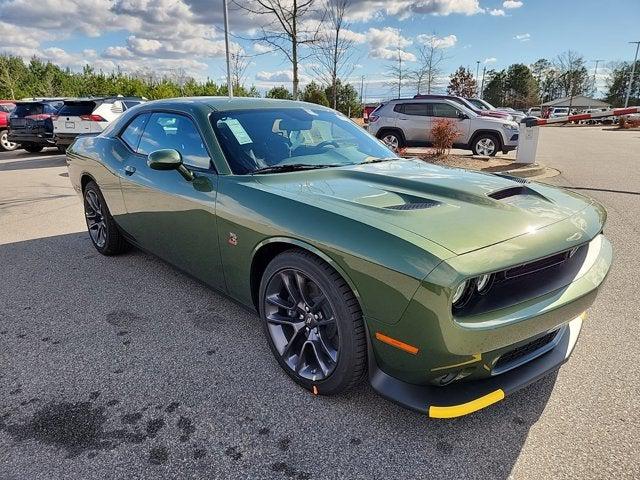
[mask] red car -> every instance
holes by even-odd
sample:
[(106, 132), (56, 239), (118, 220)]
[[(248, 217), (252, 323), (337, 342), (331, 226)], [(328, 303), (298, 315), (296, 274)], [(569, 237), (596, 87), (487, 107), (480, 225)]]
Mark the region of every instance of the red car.
[(6, 100), (0, 100), (0, 151), (12, 151), (16, 149), (19, 145), (8, 140), (8, 126), (9, 116), (11, 112), (15, 107), (15, 105), (12, 101)]

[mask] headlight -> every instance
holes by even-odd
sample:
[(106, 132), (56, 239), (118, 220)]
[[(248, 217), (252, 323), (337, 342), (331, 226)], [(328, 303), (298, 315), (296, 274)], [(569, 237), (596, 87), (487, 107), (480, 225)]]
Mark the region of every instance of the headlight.
[(479, 294), (483, 294), (487, 292), (491, 286), (493, 282), (493, 276), (489, 274), (485, 274), (477, 277), (476, 282), (476, 288)]
[(502, 125), (503, 129), (510, 131), (514, 131), (518, 130), (518, 126), (517, 125), (505, 123), (505, 124)]
[(454, 305), (458, 303), (463, 298), (466, 291), (469, 285), (469, 280), (465, 280), (458, 286), (453, 296), (452, 301)]

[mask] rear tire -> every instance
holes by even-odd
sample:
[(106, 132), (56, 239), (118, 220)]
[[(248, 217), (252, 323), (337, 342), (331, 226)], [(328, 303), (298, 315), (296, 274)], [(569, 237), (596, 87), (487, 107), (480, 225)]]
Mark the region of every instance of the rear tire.
[(116, 255), (124, 252), (128, 249), (129, 245), (122, 235), (109, 211), (108, 207), (98, 186), (94, 181), (90, 181), (86, 186), (83, 193), (85, 215), (88, 231), (92, 242), (95, 248), (102, 254), (106, 256)]
[(8, 130), (4, 129), (0, 131), (0, 151), (12, 151), (16, 150), (19, 146), (19, 144), (11, 142), (8, 139)]
[(485, 156), (495, 156), (501, 148), (501, 142), (495, 134), (485, 133), (487, 134), (481, 134), (475, 137), (472, 143), (471, 147), (474, 155)]
[(42, 151), (44, 147), (42, 145), (32, 144), (28, 144), (26, 145), (22, 145), (23, 149), (30, 153), (38, 153)]
[(367, 369), (367, 347), (364, 322), (359, 304), (347, 283), (330, 265), (306, 251), (297, 249), (284, 252), (274, 258), (267, 267), (262, 277), (259, 292), (259, 308), (265, 334), (271, 350), (279, 364), (296, 383), (317, 394), (329, 395), (338, 394), (354, 386), (364, 379)]

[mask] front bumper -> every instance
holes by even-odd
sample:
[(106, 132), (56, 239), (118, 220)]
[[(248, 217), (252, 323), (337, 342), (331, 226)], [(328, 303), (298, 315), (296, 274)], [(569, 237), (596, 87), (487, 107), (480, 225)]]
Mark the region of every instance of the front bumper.
[(576, 344), (584, 317), (584, 313), (569, 322), (559, 335), (561, 335), (555, 347), (537, 358), (505, 373), (485, 379), (451, 384), (443, 387), (411, 384), (390, 376), (379, 368), (373, 355), (369, 355), (369, 377), (372, 387), (382, 396), (404, 407), (418, 412), (427, 414), (432, 418), (452, 418), (467, 415), (500, 401), (506, 396), (525, 387), (560, 367), (570, 356)]

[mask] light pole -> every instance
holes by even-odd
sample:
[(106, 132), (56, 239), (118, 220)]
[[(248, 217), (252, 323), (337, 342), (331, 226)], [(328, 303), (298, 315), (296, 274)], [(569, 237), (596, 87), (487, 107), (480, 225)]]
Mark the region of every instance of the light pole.
[(638, 56), (638, 52), (640, 48), (640, 41), (637, 41), (633, 42), (628, 42), (631, 44), (635, 44), (637, 45), (636, 49), (635, 56), (632, 66), (631, 76), (630, 77), (625, 100), (625, 108), (628, 107), (628, 104), (633, 83), (635, 72), (635, 68), (637, 61)]
[(483, 73), (481, 86), (480, 91), (480, 98), (483, 99), (483, 95), (485, 82), (486, 68), (486, 64), (483, 68)]
[(480, 62), (479, 60), (475, 63), (477, 63), (476, 78), (475, 76), (476, 84), (477, 88), (478, 88), (479, 72), (479, 68)]
[(231, 78), (230, 57), (229, 44), (228, 29), (229, 31), (228, 22), (228, 15), (227, 0), (223, 0), (224, 26), (225, 43), (226, 57), (227, 79), (228, 95), (231, 99), (233, 96), (233, 87)]

